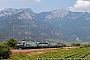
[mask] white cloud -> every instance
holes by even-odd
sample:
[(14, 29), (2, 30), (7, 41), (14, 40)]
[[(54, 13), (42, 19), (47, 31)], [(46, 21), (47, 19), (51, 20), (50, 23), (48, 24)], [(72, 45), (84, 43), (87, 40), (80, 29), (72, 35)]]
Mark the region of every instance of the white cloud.
[(40, 2), (40, 0), (35, 0), (38, 2)]
[(75, 12), (90, 12), (90, 1), (88, 0), (77, 0), (75, 5), (73, 6), (75, 7), (69, 7), (69, 10)]
[(40, 0), (26, 0), (32, 3), (33, 2), (40, 2)]

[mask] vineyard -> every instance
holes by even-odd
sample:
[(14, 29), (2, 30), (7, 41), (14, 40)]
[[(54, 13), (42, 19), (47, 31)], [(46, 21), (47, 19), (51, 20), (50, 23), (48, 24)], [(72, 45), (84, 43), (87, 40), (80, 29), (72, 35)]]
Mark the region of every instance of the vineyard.
[[(30, 56), (22, 56), (10, 59), (13, 60), (38, 60), (51, 59), (57, 59), (55, 58), (60, 59), (58, 58), (66, 59), (70, 58), (73, 59), (77, 58), (88, 59), (89, 60), (90, 58), (90, 48), (78, 48), (68, 49), (70, 48), (66, 49), (60, 49), (62, 48), (58, 49), (52, 52), (53, 51), (49, 52), (51, 51), (41, 54), (37, 54), (37, 53), (36, 51), (36, 55)], [(10, 60), (9, 58), (8, 60)], [(43, 52), (44, 52), (44, 51), (43, 50)]]

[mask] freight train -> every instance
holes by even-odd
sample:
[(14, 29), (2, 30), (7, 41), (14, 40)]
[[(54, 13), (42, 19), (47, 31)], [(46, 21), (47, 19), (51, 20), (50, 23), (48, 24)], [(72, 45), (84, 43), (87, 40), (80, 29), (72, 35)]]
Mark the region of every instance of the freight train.
[(16, 48), (20, 49), (19, 48), (21, 49), (30, 48), (49, 48), (60, 47), (64, 44), (60, 43), (54, 42), (43, 41), (45, 42), (37, 42), (29, 40), (23, 40), (25, 41), (20, 41), (17, 45), (19, 46)]

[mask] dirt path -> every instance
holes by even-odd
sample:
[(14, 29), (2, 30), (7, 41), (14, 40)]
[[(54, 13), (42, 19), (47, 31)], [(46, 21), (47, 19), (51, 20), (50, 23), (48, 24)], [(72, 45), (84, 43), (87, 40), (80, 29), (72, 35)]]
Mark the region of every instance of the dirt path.
[(41, 49), (25, 49), (21, 50), (15, 49), (17, 50), (11, 50), (12, 52), (11, 57), (14, 57), (12, 56), (16, 57), (20, 55), (26, 56), (30, 56), (38, 54), (42, 54), (48, 52), (52, 52), (58, 50), (56, 49), (61, 49), (59, 48), (45, 48)]
[(30, 52), (37, 51), (43, 51), (52, 50), (56, 50), (61, 48), (44, 48), (42, 49), (26, 49), (18, 50), (20, 49), (12, 50), (11, 49), (12, 53), (26, 52)]

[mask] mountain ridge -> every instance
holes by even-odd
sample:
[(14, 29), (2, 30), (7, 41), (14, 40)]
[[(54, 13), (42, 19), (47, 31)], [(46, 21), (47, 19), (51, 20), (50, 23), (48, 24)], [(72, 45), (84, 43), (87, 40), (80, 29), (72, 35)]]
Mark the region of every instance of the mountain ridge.
[[(47, 39), (48, 37), (52, 38), (50, 37), (54, 38), (59, 36), (59, 38), (61, 33), (53, 28), (54, 27), (51, 27), (47, 24), (42, 22), (36, 18), (35, 19), (34, 13), (32, 13), (28, 11), (23, 11), (16, 14), (12, 15), (11, 15), (1, 21), (0, 20), (0, 24), (1, 28), (0, 27), (1, 32), (6, 39), (7, 39), (11, 37), (18, 38), (16, 39), (21, 39), (28, 36), (29, 37), (34, 35), (35, 36), (41, 36), (44, 32), (44, 35)], [(34, 39), (36, 40), (35, 38), (31, 38)], [(41, 39), (42, 38), (39, 39), (40, 41)], [(38, 37), (37, 39), (38, 40)]]
[[(0, 13), (0, 32), (4, 38), (5, 36), (5, 39), (7, 39), (11, 37), (13, 37), (13, 33), (14, 35), (14, 37), (18, 39), (20, 39), (24, 37), (29, 36), (30, 38), (31, 34), (33, 37), (34, 35), (38, 36), (42, 36), (42, 34), (43, 32), (46, 38), (44, 39), (48, 40), (46, 39), (50, 40), (51, 39), (57, 41), (55, 40), (60, 40), (60, 41), (64, 39), (66, 41), (82, 41), (86, 42), (87, 40), (89, 43), (90, 35), (90, 29), (89, 24), (90, 26), (89, 22), (90, 24), (90, 13), (86, 12), (73, 12), (63, 9), (54, 10), (49, 12), (34, 13), (30, 8), (22, 9), (15, 9), (15, 10), (11, 8), (12, 9), (8, 8), (11, 10), (5, 9), (7, 10), (1, 10)], [(38, 39), (36, 40), (42, 40), (40, 39), (42, 38)], [(14, 32), (13, 30), (14, 27)], [(31, 38), (34, 39), (36, 38)]]

